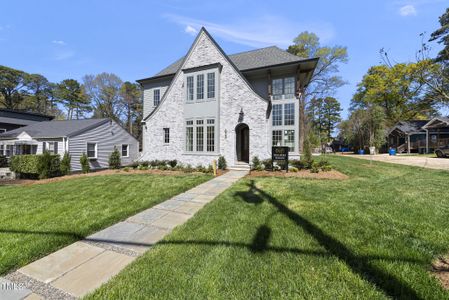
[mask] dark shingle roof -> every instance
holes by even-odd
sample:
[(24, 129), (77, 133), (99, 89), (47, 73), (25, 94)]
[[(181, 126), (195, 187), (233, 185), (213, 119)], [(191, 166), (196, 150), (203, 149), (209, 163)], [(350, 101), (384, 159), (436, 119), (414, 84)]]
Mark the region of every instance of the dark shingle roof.
[[(308, 60), (289, 53), (275, 46), (268, 47), (229, 55), (230, 60), (235, 64), (237, 68), (241, 71), (271, 66), (280, 64), (303, 61), (303, 60)], [(176, 73), (180, 67), (185, 57), (182, 57), (170, 65), (159, 72), (154, 76), (161, 76), (170, 75)]]
[(423, 131), (422, 127), (430, 121), (428, 120), (412, 120), (410, 121), (401, 121), (396, 124), (393, 128), (394, 129), (392, 130), (397, 129), (407, 134), (414, 132), (418, 132)]
[(65, 120), (45, 121), (36, 123), (23, 127), (9, 131), (0, 135), (0, 139), (13, 138), (17, 137), (23, 132), (25, 132), (34, 138), (45, 137), (65, 137), (72, 136), (89, 129), (94, 128), (100, 125), (109, 121), (109, 119), (85, 119), (83, 120)]

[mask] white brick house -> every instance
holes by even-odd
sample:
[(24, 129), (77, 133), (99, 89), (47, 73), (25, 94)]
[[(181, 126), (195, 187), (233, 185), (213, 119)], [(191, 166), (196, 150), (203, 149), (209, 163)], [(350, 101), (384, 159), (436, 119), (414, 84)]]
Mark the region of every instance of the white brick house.
[(276, 47), (264, 48), (228, 56), (203, 27), (186, 55), (154, 76), (149, 78), (138, 80), (144, 90), (143, 151), (142, 160), (165, 159), (176, 159), (181, 162), (195, 166), (199, 164), (208, 165), (220, 155), (224, 156), (230, 166), (249, 161), (254, 155), (262, 159), (271, 157), (271, 145), (281, 145), (290, 146), (290, 156), (298, 156), (298, 99), (300, 92), (308, 83), (319, 58), (303, 59), (288, 53)]

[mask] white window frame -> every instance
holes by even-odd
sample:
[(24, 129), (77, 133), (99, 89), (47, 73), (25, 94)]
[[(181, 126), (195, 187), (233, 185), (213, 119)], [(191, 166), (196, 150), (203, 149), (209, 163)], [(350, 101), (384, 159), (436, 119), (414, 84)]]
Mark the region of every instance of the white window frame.
[[(205, 117), (203, 118), (193, 118), (185, 119), (185, 133), (184, 148), (186, 154), (216, 154), (218, 149), (218, 145), (217, 126), (216, 117)], [(192, 128), (193, 142), (192, 147), (192, 151), (188, 150), (187, 128)], [(202, 147), (198, 148), (198, 127), (202, 128)], [(209, 143), (211, 142), (209, 137), (210, 135), (210, 127), (213, 127), (213, 144)], [(186, 124), (189, 122), (194, 122), (190, 125)], [(212, 146), (213, 150), (210, 150)], [(197, 149), (203, 149), (201, 151)]]
[(5, 145), (4, 144), (0, 144), (0, 156), (4, 156), (5, 149)]
[[(98, 159), (98, 143), (94, 142), (87, 142), (86, 145), (86, 154), (88, 158), (88, 159), (92, 159), (93, 160)], [(89, 145), (94, 145), (95, 147), (95, 157), (91, 157), (90, 158), (88, 149)]]
[(59, 146), (57, 141), (45, 141), (47, 142), (43, 142), (43, 151), (46, 151), (53, 155), (55, 155), (59, 153)]
[[(195, 72), (189, 72), (184, 74), (185, 82), (185, 89), (184, 87), (185, 95), (185, 102), (189, 104), (192, 103), (198, 103), (208, 101), (214, 101), (218, 98), (217, 93), (218, 95), (218, 88), (219, 84), (218, 82), (219, 72), (217, 67), (212, 68)], [(202, 75), (203, 80), (202, 89), (202, 93), (203, 97), (199, 99), (198, 96), (198, 78)], [(193, 95), (189, 93), (189, 85), (188, 78), (192, 78), (193, 88)], [(209, 74), (213, 73), (214, 80), (213, 85), (209, 85)], [(209, 86), (213, 87), (213, 97), (209, 97)], [(193, 96), (191, 100), (190, 96)]]
[[(121, 144), (121, 157), (129, 158), (127, 157), (129, 157), (129, 153), (130, 145), (128, 144)], [(123, 155), (123, 147), (126, 146), (126, 155)]]

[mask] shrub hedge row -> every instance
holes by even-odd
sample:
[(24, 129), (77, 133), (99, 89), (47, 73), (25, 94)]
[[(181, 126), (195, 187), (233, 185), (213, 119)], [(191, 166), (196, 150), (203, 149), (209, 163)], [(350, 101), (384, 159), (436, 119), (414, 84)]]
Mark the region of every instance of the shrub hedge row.
[(61, 175), (60, 164), (60, 155), (52, 155), (47, 152), (43, 154), (39, 155), (22, 155), (12, 156), (10, 164), (10, 169), (21, 177), (24, 178), (37, 178), (41, 179), (55, 177)]

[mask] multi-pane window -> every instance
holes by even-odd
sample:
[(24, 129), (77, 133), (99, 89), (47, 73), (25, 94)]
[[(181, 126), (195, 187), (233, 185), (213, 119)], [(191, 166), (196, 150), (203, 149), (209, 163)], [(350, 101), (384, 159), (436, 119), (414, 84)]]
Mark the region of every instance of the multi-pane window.
[(273, 130), (272, 133), (272, 145), (275, 146), (281, 146), (282, 144), (282, 130)]
[(94, 159), (97, 158), (97, 144), (95, 143), (87, 143), (87, 157), (90, 158)]
[(154, 91), (153, 89), (153, 102), (154, 106), (158, 106), (160, 102), (160, 91), (159, 89), (155, 89)]
[(3, 156), (4, 154), (4, 145), (2, 144), (0, 144), (0, 155)]
[(121, 147), (121, 156), (124, 157), (129, 157), (129, 145), (127, 144), (122, 144)]
[(201, 74), (197, 75), (197, 100), (205, 99), (204, 98), (204, 74)]
[(14, 152), (14, 146), (12, 145), (6, 145), (5, 152), (5, 156), (7, 157), (11, 157)]
[(272, 125), (274, 126), (278, 126), (282, 125), (282, 104), (275, 104), (274, 106), (273, 104), (272, 117)]
[(294, 152), (295, 150), (295, 131), (293, 130), (284, 130), (284, 146), (288, 146), (290, 152)]
[(213, 119), (208, 119), (207, 122), (207, 152), (214, 152), (215, 150), (215, 120)]
[(207, 98), (212, 99), (210, 98), (215, 98), (215, 73), (208, 73), (207, 76)]
[(284, 125), (294, 125), (295, 121), (295, 107), (294, 103), (286, 103), (288, 104), (284, 104)]
[(57, 154), (58, 152), (58, 143), (56, 142), (43, 142), (43, 150), (49, 152), (51, 154)]
[(190, 120), (186, 122), (186, 151), (191, 152), (193, 151), (193, 133), (194, 129), (193, 124), (193, 120)]
[(187, 100), (189, 101), (193, 101), (194, 99), (194, 77), (192, 76), (187, 76)]
[(201, 152), (204, 151), (204, 121), (202, 120), (196, 120), (197, 127), (196, 128), (196, 150), (197, 152)]
[(286, 99), (293, 99), (295, 95), (295, 81), (294, 77), (287, 77), (285, 78), (273, 79), (272, 84), (273, 96), (273, 100)]
[(170, 142), (170, 129), (168, 128), (163, 128), (164, 139), (164, 143), (167, 144)]

